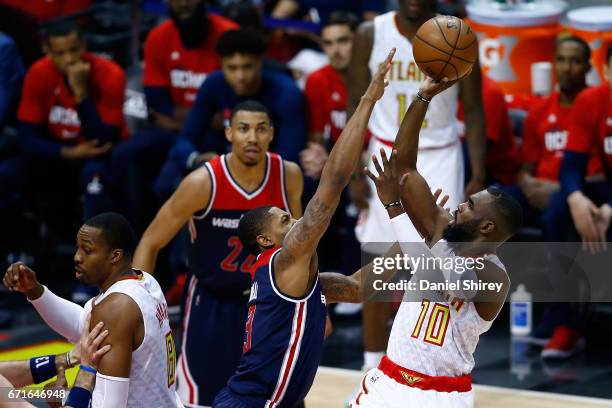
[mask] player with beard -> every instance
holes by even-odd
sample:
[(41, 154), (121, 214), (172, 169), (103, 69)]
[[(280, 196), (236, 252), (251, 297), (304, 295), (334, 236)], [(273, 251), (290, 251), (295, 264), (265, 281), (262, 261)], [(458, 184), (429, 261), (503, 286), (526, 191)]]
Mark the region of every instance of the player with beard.
[[(411, 41), (422, 24), (436, 15), (436, 0), (399, 0), (399, 9), (376, 17), (372, 22), (364, 22), (356, 32), (347, 81), (351, 85), (348, 89), (347, 112), (349, 116), (379, 63), (385, 58), (387, 47), (396, 47), (398, 51), (389, 79), (389, 89), (374, 110), (368, 128), (372, 134), (369, 145), (369, 155), (377, 153), (383, 147), (389, 155), (407, 106), (415, 96), (424, 77), (414, 60)], [(459, 204), (464, 198), (484, 187), (486, 138), (484, 115), (482, 105), (480, 69), (476, 66), (472, 73), (436, 98), (428, 112), (422, 129), (418, 165), (419, 171), (433, 188), (440, 188), (450, 196), (449, 205), (453, 207)], [(357, 237), (362, 244), (373, 242), (393, 242), (393, 234), (385, 210), (373, 192), (374, 186), (360, 172), (351, 183), (351, 196), (356, 206), (364, 210), (356, 231)], [(387, 343), (387, 321), (391, 314), (391, 304), (369, 303), (363, 308), (364, 340), (364, 368), (368, 369), (376, 366), (382, 355)], [(459, 98), (463, 103), (466, 127), (466, 137), (471, 167), (471, 179), (465, 189), (463, 152), (456, 118)], [(418, 240), (419, 236), (415, 228), (411, 227), (412, 240)], [(363, 245), (365, 251), (374, 251), (371, 246)], [(373, 172), (372, 162), (368, 165)]]
[(157, 176), (169, 149), (175, 141), (184, 121), (193, 105), (199, 88), (209, 74), (220, 68), (220, 61), (215, 51), (215, 46), (219, 37), (226, 31), (238, 28), (236, 24), (220, 16), (207, 13), (205, 0), (169, 0), (168, 4), (170, 18), (152, 30), (148, 35), (144, 45), (144, 67), (143, 82), (149, 116), (149, 126), (141, 129), (134, 135), (116, 148), (113, 152), (112, 172), (117, 186), (128, 199), (122, 203), (128, 207), (121, 209), (135, 225), (138, 235), (142, 232), (152, 215), (142, 209), (150, 208), (152, 189), (142, 186), (152, 186), (152, 179)]
[[(376, 185), (379, 198), (387, 210), (396, 237), (404, 254), (414, 258), (452, 259), (454, 265), (465, 265), (466, 258), (474, 258), (474, 265), (482, 265), (468, 270), (463, 274), (445, 266), (438, 270), (418, 268), (416, 263), (412, 264), (414, 282), (443, 280), (455, 282), (470, 279), (496, 285), (500, 290), (484, 291), (467, 291), (462, 284), (458, 290), (407, 290), (392, 327), (387, 353), (377, 368), (368, 371), (361, 384), (361, 391), (349, 406), (374, 408), (419, 407), (472, 407), (474, 403), (470, 376), (474, 365), (473, 353), (480, 335), (488, 330), (503, 305), (509, 289), (509, 279), (504, 266), (495, 253), (496, 248), (514, 234), (522, 224), (522, 209), (516, 200), (500, 190), (491, 188), (473, 194), (452, 213), (438, 206), (428, 184), (416, 169), (420, 131), (430, 100), (453, 84), (444, 80), (438, 83), (427, 77), (409, 108), (398, 132), (390, 163), (381, 148), (383, 169), (376, 159), (372, 160), (379, 176), (367, 172)], [(330, 276), (322, 283), (327, 297), (339, 301), (361, 301), (363, 297), (362, 275), (356, 277)], [(408, 216), (426, 242), (410, 242)]]

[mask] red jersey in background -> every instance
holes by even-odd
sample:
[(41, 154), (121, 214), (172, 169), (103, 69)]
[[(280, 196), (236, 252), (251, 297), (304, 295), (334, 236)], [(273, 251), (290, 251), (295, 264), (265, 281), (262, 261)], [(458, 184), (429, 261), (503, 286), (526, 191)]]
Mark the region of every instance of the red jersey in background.
[(34, 17), (39, 22), (43, 22), (71, 14), (89, 8), (92, 2), (91, 0), (0, 0), (0, 3), (22, 11)]

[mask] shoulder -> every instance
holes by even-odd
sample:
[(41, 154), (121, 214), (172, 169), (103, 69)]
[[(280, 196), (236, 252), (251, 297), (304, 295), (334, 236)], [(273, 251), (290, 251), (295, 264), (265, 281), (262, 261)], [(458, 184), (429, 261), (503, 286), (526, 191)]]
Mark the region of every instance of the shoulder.
[(227, 86), (227, 81), (226, 81), (222, 71), (218, 70), (219, 71), (215, 71), (207, 76), (202, 86), (200, 88), (201, 90), (204, 85), (209, 86)]
[(87, 60), (89, 60), (92, 65), (95, 77), (96, 76), (102, 84), (110, 79), (121, 79), (125, 78), (125, 73), (123, 69), (114, 61), (110, 59), (94, 55), (95, 54), (87, 54)]
[(306, 87), (309, 84), (318, 84), (322, 83), (327, 82), (330, 76), (330, 70), (333, 70), (329, 64), (317, 70), (316, 70), (309, 74), (307, 78)]
[(302, 93), (295, 83), (293, 79), (286, 75), (274, 72), (264, 71), (263, 76), (267, 97), (272, 99), (268, 101), (268, 103), (272, 102), (278, 107), (286, 109), (292, 107), (287, 105), (290, 103), (287, 99), (289, 99), (294, 102), (302, 99)]
[(159, 45), (163, 44), (164, 40), (168, 40), (167, 39), (169, 35), (176, 30), (176, 29), (172, 20), (168, 19), (151, 30), (147, 36), (146, 41), (149, 45), (154, 44)]
[(208, 19), (209, 23), (213, 30), (218, 36), (229, 30), (236, 29), (240, 28), (238, 24), (231, 20), (219, 15), (213, 14), (209, 14)]
[[(122, 323), (133, 322), (143, 317), (138, 304), (128, 295), (123, 293), (115, 292), (110, 294), (99, 303), (92, 307), (92, 317), (95, 317), (96, 322), (101, 320), (108, 324), (112, 324), (112, 322), (124, 322)], [(120, 313), (123, 318), (119, 319), (114, 318)]]
[(302, 171), (298, 164), (294, 162), (284, 160), (283, 162), (284, 170), (286, 178), (289, 182), (302, 180), (303, 176)]
[(574, 106), (581, 106), (581, 104), (590, 104), (589, 108), (600, 105), (603, 98), (605, 98), (609, 95), (610, 91), (608, 84), (604, 84), (598, 86), (588, 87), (579, 93), (574, 102)]
[(37, 76), (51, 75), (56, 69), (54, 64), (50, 57), (46, 56), (34, 62), (31, 66), (28, 71), (28, 75)]
[(542, 116), (553, 107), (557, 104), (558, 98), (558, 93), (554, 93), (546, 98), (542, 100), (535, 102), (531, 108), (527, 112), (527, 117), (531, 119), (538, 119)]

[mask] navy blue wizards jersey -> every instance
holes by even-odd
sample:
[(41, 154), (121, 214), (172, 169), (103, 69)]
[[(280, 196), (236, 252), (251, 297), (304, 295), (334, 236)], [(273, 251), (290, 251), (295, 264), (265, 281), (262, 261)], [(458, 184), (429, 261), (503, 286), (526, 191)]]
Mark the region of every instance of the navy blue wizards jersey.
[(238, 236), (238, 224), (243, 214), (249, 210), (266, 205), (273, 205), (289, 212), (288, 201), (286, 191), (283, 160), (279, 155), (267, 152), (265, 176), (259, 187), (251, 192), (245, 191), (234, 179), (228, 167), (226, 155), (220, 156), (206, 163), (205, 168), (209, 171), (212, 181), (211, 198), (206, 208), (193, 215), (189, 223), (191, 242), (188, 258), (190, 270), (198, 278), (198, 282), (210, 290), (227, 294), (247, 293), (251, 283), (251, 275), (256, 258), (243, 248)]
[(322, 355), (326, 316), (326, 305), (318, 277), (312, 290), (305, 297), (298, 299), (282, 294), (275, 284), (273, 266), (274, 258), (279, 252), (281, 248), (274, 248), (259, 255), (252, 284), (242, 357), (236, 373), (228, 381), (228, 390), (234, 397), (244, 401), (246, 405), (254, 407), (290, 407), (305, 397), (312, 385)]

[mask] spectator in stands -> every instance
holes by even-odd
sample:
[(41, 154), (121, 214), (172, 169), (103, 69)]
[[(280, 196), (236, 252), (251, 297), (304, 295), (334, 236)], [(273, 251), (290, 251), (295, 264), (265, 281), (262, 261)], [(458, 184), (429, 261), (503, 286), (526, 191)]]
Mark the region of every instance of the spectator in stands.
[(280, 0), (277, 4), (272, 13), (272, 17), (281, 19), (294, 17), (301, 12), (309, 12), (313, 10), (317, 13), (313, 16), (312, 11), (309, 17), (317, 23), (328, 20), (331, 13), (338, 10), (347, 11), (355, 14), (364, 20), (370, 20), (385, 10), (385, 0)]
[(15, 165), (16, 158), (12, 157), (6, 158), (14, 154), (15, 147), (14, 138), (4, 133), (4, 129), (7, 124), (14, 124), (17, 104), (25, 70), (14, 41), (8, 36), (0, 32), (0, 198), (0, 210), (6, 204), (5, 201), (11, 193), (18, 192), (20, 186), (18, 177), (8, 177), (7, 175)]
[(522, 204), (529, 218), (542, 225), (545, 241), (555, 242), (567, 240), (568, 226), (563, 227), (559, 219), (563, 213), (567, 214), (566, 206), (559, 194), (559, 172), (563, 155), (567, 142), (570, 112), (576, 96), (586, 87), (586, 75), (590, 68), (590, 49), (587, 43), (576, 37), (564, 37), (558, 41), (554, 65), (560, 90), (541, 101), (528, 111), (523, 130), (523, 140), (521, 152), (522, 164), (517, 180), (518, 184), (508, 189)]
[(20, 10), (34, 17), (40, 23), (75, 13), (89, 8), (92, 2), (91, 0), (12, 0), (0, 0), (0, 3)]
[(289, 77), (262, 69), (262, 61), (266, 46), (261, 33), (243, 29), (229, 31), (222, 35), (217, 44), (216, 50), (221, 59), (222, 70), (212, 74), (207, 78), (198, 92), (194, 106), (187, 119), (179, 138), (170, 151), (168, 158), (156, 183), (156, 190), (161, 197), (168, 197), (173, 191), (186, 173), (219, 154), (227, 151), (228, 143), (222, 133), (223, 122), (227, 120), (233, 107), (245, 99), (254, 99), (264, 104), (272, 113), (275, 132), (275, 138), (270, 149), (288, 160), (297, 161), (299, 153), (305, 144), (304, 103), (301, 93)]
[(220, 61), (215, 51), (215, 46), (219, 37), (225, 32), (238, 27), (235, 23), (225, 18), (207, 13), (204, 0), (193, 0), (187, 1), (169, 0), (170, 18), (151, 31), (148, 36), (144, 45), (144, 76), (143, 81), (149, 114), (150, 126), (139, 130), (135, 135), (120, 145), (113, 151), (112, 160), (113, 177), (123, 196), (129, 198), (122, 203), (122, 211), (132, 222), (138, 232), (143, 232), (157, 208), (151, 208), (151, 214), (146, 210), (151, 206), (152, 184), (166, 158), (169, 148), (173, 145), (186, 117), (194, 102), (198, 90), (208, 75), (220, 67)]
[(87, 218), (112, 207), (111, 192), (107, 185), (108, 177), (108, 152), (122, 137), (127, 135), (122, 111), (126, 78), (122, 69), (115, 63), (88, 53), (85, 42), (74, 22), (61, 22), (49, 28), (46, 41), (48, 55), (35, 63), (26, 74), (18, 116), (18, 139), (22, 155), (13, 165), (9, 177), (22, 178), (24, 167), (34, 173), (35, 187), (54, 186), (60, 190), (74, 180), (80, 180), (80, 191), (84, 196), (83, 216)]
[[(582, 40), (575, 37), (565, 37), (558, 41), (555, 64), (560, 91), (550, 96), (530, 111), (525, 124), (523, 150), (523, 172), (519, 184), (532, 209), (540, 210), (544, 239), (553, 242), (566, 241), (571, 233), (570, 215), (566, 201), (569, 190), (576, 192), (571, 185), (564, 182), (563, 166), (575, 164), (578, 153), (564, 152), (566, 148), (571, 150), (580, 145), (587, 146), (600, 129), (592, 126), (598, 121), (590, 117), (587, 127), (577, 130), (584, 118), (577, 118), (574, 114), (579, 111), (585, 115), (584, 107), (593, 112), (610, 100), (610, 92), (606, 86), (604, 94), (596, 95), (596, 100), (585, 106), (579, 95), (592, 94), (592, 89), (586, 89), (586, 75), (590, 68), (590, 47)], [(589, 317), (584, 306), (577, 303), (549, 303), (532, 335), (532, 341), (543, 346), (541, 357), (548, 359), (558, 359), (569, 358), (585, 348), (584, 328)], [(584, 162), (580, 164), (581, 170), (577, 179), (580, 189), (588, 174), (587, 194), (595, 193), (593, 197), (601, 208), (592, 213), (588, 211), (578, 221), (592, 221), (596, 227), (601, 229), (601, 239), (605, 241), (605, 233), (610, 221), (610, 207), (604, 203), (611, 198), (609, 185), (600, 182), (590, 183), (597, 179), (602, 180), (601, 155), (593, 154), (594, 148), (584, 150)], [(553, 280), (558, 273), (566, 273), (570, 266), (565, 264), (561, 258), (547, 264)], [(571, 258), (568, 246), (563, 252)], [(573, 196), (587, 197), (578, 192)], [(604, 110), (595, 115), (606, 115)], [(562, 165), (569, 156), (570, 162)]]
[[(612, 45), (607, 50), (605, 71), (607, 83), (587, 89), (580, 93), (576, 99), (571, 114), (571, 123), (566, 150), (561, 170), (561, 185), (563, 196), (566, 198), (575, 227), (583, 242), (583, 246), (593, 252), (603, 249), (603, 243), (610, 240), (610, 221), (612, 217), (612, 72)], [(606, 181), (588, 181), (591, 154), (595, 154), (600, 160), (600, 169), (604, 174)]]
[[(487, 177), (487, 184), (500, 183), (504, 185), (511, 185), (515, 182), (519, 164), (519, 153), (515, 141), (507, 106), (503, 92), (496, 82), (484, 75), (482, 79), (482, 93), (483, 105), (486, 121), (487, 151), (485, 165)], [(464, 155), (466, 171), (466, 180), (471, 179), (469, 157), (465, 143), (464, 146)], [(458, 117), (461, 122), (464, 116), (462, 100), (460, 101)]]

